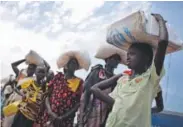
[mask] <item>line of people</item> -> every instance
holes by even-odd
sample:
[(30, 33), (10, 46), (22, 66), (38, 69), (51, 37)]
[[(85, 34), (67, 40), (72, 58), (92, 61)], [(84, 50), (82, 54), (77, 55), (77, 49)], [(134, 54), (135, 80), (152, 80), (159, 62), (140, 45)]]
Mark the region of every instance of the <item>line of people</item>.
[[(115, 76), (114, 71), (121, 62), (120, 54), (113, 54), (109, 57), (104, 59), (105, 61), (105, 66), (99, 65), (92, 67), (91, 71), (85, 80), (76, 76), (75, 71), (83, 68), (79, 61), (79, 59), (75, 57), (71, 57), (63, 68), (63, 72), (59, 72), (54, 75), (53, 71), (51, 71), (48, 63), (44, 59), (44, 66), (41, 66), (33, 64), (29, 64), (26, 70), (19, 71), (17, 66), (26, 61), (25, 59), (16, 62), (11, 65), (16, 75), (14, 79), (12, 78), (7, 82), (1, 92), (4, 97), (3, 106), (4, 108), (9, 105), (16, 102), (18, 110), (11, 114), (7, 115), (2, 113), (3, 123), (2, 122), (3, 127), (74, 127), (74, 119), (77, 111), (78, 111), (77, 120), (77, 127), (83, 127), (151, 127), (151, 113), (157, 113), (163, 110), (163, 101), (161, 88), (159, 83), (164, 74), (163, 64), (166, 50), (168, 43), (168, 34), (165, 22), (162, 16), (158, 14), (154, 14), (154, 16), (159, 23), (160, 31), (160, 38), (157, 50), (154, 56), (152, 47), (146, 43), (133, 43), (129, 48), (127, 54), (127, 65), (130, 70), (125, 71)], [(151, 108), (153, 98), (156, 100), (156, 107)], [(9, 85), (13, 90), (10, 92), (5, 92)]]

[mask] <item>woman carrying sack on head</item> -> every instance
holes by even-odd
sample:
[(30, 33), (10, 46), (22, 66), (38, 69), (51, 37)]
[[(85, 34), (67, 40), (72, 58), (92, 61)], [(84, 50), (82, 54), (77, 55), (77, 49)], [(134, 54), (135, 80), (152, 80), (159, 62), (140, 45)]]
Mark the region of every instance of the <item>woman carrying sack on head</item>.
[[(120, 63), (125, 64), (124, 60), (125, 58), (126, 52), (120, 49), (108, 44), (103, 44), (105, 45), (101, 45), (96, 53), (95, 57), (99, 59), (101, 59), (105, 61), (105, 65), (103, 68), (103, 66), (99, 64), (93, 67), (92, 67), (91, 71), (88, 75), (84, 83), (84, 92), (81, 99), (81, 105), (79, 109), (78, 122), (78, 126), (81, 127), (102, 127), (105, 125), (105, 121), (108, 115), (108, 113), (110, 110), (106, 104), (98, 99), (92, 96), (92, 94), (90, 91), (91, 87), (95, 84), (104, 80), (106, 80), (110, 78), (115, 75), (114, 72), (114, 71)], [(106, 93), (104, 94), (109, 94), (113, 90), (115, 86), (114, 86), (102, 91)]]
[[(77, 110), (79, 107), (80, 98), (83, 90), (83, 80), (75, 75), (75, 71), (84, 67), (82, 63), (89, 63), (85, 58), (80, 55), (80, 52), (74, 52), (70, 51), (63, 54), (62, 55), (58, 61), (58, 65), (61, 69), (62, 66), (64, 69), (64, 73), (60, 72), (54, 76), (54, 77), (50, 82), (48, 86), (48, 90), (49, 92), (45, 102), (46, 106), (46, 108), (43, 115), (40, 119), (41, 119), (40, 122), (43, 127), (52, 127), (50, 126), (57, 127), (73, 127), (75, 114)], [(86, 65), (85, 68), (89, 69), (89, 64), (87, 64), (87, 68)]]

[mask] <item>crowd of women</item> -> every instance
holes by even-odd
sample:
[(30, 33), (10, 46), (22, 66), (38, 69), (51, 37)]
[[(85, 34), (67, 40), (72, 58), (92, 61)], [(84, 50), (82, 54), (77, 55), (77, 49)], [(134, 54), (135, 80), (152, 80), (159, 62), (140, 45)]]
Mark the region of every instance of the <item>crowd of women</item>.
[[(159, 34), (160, 38), (158, 47), (155, 53), (150, 45), (146, 43), (133, 43), (129, 48), (127, 54), (127, 65), (130, 70), (127, 70), (117, 75), (114, 74), (114, 71), (121, 62), (120, 54), (114, 54), (105, 59), (105, 67), (99, 64), (92, 67), (90, 72), (85, 80), (80, 78), (75, 75), (75, 72), (82, 67), (79, 63), (77, 58), (71, 57), (63, 69), (63, 72), (53, 73), (48, 63), (44, 59), (44, 66), (40, 66), (33, 64), (29, 64), (27, 68), (20, 71), (17, 66), (26, 61), (25, 59), (12, 63), (12, 68), (15, 73), (15, 78), (11, 75), (8, 82), (6, 83), (1, 91), (2, 96), (4, 97), (2, 109), (7, 106), (18, 101), (17, 105), (18, 109), (15, 114), (7, 115), (2, 112), (1, 117), (3, 127), (74, 127), (72, 126), (84, 127), (151, 127), (151, 113), (157, 113), (163, 110), (163, 101), (161, 89), (159, 83), (164, 73), (163, 65), (167, 46), (168, 44), (168, 34), (165, 22), (162, 16), (158, 14), (153, 15), (159, 23), (160, 32)], [(156, 101), (156, 105), (153, 109), (151, 106), (154, 98)], [(74, 119), (77, 113), (77, 124), (74, 124)]]

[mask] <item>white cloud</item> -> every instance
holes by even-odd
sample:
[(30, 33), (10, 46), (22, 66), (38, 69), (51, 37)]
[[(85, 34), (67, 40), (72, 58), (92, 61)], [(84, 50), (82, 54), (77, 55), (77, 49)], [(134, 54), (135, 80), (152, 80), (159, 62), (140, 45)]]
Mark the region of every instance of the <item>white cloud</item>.
[(51, 17), (51, 12), (44, 12), (44, 16), (46, 16)]
[(22, 53), (22, 48), (18, 46), (15, 46), (9, 49), (10, 51), (10, 53), (16, 53), (14, 54), (18, 53)]
[(23, 13), (21, 14), (17, 17), (17, 20), (21, 22), (22, 23), (23, 22), (27, 22), (27, 21), (30, 16), (30, 14)]
[(15, 6), (12, 10), (12, 15), (16, 15), (15, 16), (18, 14), (18, 11), (16, 7)]
[(51, 25), (53, 26), (52, 27), (51, 32), (57, 32), (62, 29), (62, 24), (56, 23)]
[[(24, 57), (29, 51), (31, 49), (35, 50), (37, 52), (47, 60), (51, 63), (50, 59), (58, 57), (57, 55), (59, 55), (60, 51), (60, 42), (54, 42), (54, 45), (52, 45), (52, 41), (50, 40), (45, 36), (40, 33), (41, 34), (37, 34), (33, 32), (26, 30), (27, 29), (17, 28), (13, 25), (15, 24), (5, 23), (1, 23), (0, 21), (0, 26), (1, 28), (0, 33), (2, 36), (1, 42), (0, 44), (1, 48), (2, 48), (0, 57), (2, 61), (1, 61), (3, 66), (5, 65), (9, 65), (11, 62), (24, 58)], [(54, 65), (52, 62), (52, 66), (55, 70), (56, 68), (56, 62)], [(3, 75), (7, 74), (6, 72), (5, 74), (1, 74)], [(53, 60), (56, 61), (56, 60), (57, 59)], [(2, 26), (3, 24), (3, 28)]]
[(24, 10), (26, 6), (28, 3), (25, 1), (22, 1), (18, 2), (18, 9), (20, 10)]
[(31, 6), (35, 7), (39, 7), (40, 6), (40, 2), (33, 2), (35, 3)]
[[(0, 6), (0, 17), (7, 17), (0, 20), (0, 30), (1, 40), (0, 44), (1, 48), (0, 52), (1, 66), (3, 69), (1, 75), (5, 76), (12, 73), (11, 67), (9, 66), (11, 62), (21, 59), (27, 54), (30, 49), (32, 49), (36, 51), (48, 61), (53, 69), (57, 71), (56, 62), (57, 58), (60, 53), (64, 51), (63, 49), (69, 46), (69, 48), (79, 48), (87, 50), (90, 54), (92, 58), (92, 63), (95, 64), (102, 61), (94, 58), (95, 53), (99, 44), (105, 42), (106, 28), (108, 25), (118, 19), (122, 18), (123, 16), (131, 11), (128, 7), (130, 4), (122, 2), (121, 5), (111, 8), (111, 13), (105, 13), (101, 16), (95, 16), (94, 11), (99, 8), (103, 6), (104, 2), (103, 1), (81, 2), (72, 2), (69, 1), (65, 2), (56, 2), (50, 10), (40, 10), (41, 3), (23, 3), (15, 4), (12, 9), (5, 6)], [(50, 39), (45, 35), (50, 35), (50, 33), (57, 33), (56, 37)], [(86, 77), (86, 72), (82, 71), (76, 73), (82, 77)], [(30, 23), (34, 23), (34, 29), (29, 29), (24, 26), (26, 25), (30, 25)], [(139, 3), (132, 6), (135, 8), (141, 6), (142, 2)], [(116, 71), (121, 73), (122, 67)], [(30, 8), (27, 8), (27, 5), (30, 5)], [(41, 15), (39, 12), (42, 11)], [(21, 12), (18, 10), (22, 10)], [(146, 5), (143, 6), (146, 7)], [(14, 19), (11, 18), (14, 17)]]
[(15, 12), (10, 10), (11, 9), (6, 8), (6, 6), (4, 6), (0, 5), (0, 19), (3, 20), (9, 21), (14, 19), (15, 17), (16, 16), (12, 14), (17, 14)]
[(63, 5), (64, 10), (66, 10), (71, 9), (72, 13), (71, 17), (70, 18), (70, 22), (74, 23), (75, 24), (79, 23), (80, 22), (88, 17), (92, 15), (95, 10), (96, 9), (100, 7), (104, 4), (104, 1), (103, 0), (99, 0), (97, 1), (81, 1), (83, 2), (75, 1), (65, 1)]

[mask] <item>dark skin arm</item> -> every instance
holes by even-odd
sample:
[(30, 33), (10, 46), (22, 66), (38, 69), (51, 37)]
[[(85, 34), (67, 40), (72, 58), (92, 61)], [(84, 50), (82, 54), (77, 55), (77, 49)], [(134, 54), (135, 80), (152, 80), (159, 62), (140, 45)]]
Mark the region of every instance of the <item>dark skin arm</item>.
[(80, 123), (83, 123), (84, 121), (84, 117), (86, 117), (86, 116), (89, 112), (90, 111), (92, 110), (92, 104), (93, 100), (90, 100), (94, 98), (90, 98), (93, 96), (91, 96), (92, 94), (90, 90), (93, 85), (100, 80), (98, 79), (97, 75), (98, 77), (98, 70), (93, 70), (93, 72), (92, 70), (86, 79), (83, 86), (85, 87), (84, 90), (84, 92), (82, 96), (83, 98), (83, 103), (81, 103), (81, 107), (82, 107), (80, 111), (80, 115), (79, 119)]
[(122, 75), (123, 74), (119, 74), (117, 75), (112, 77), (108, 79), (98, 83), (94, 85), (91, 89), (91, 91), (94, 95), (94, 96), (102, 101), (103, 101), (109, 105), (111, 107), (112, 107), (114, 103), (114, 99), (110, 97), (110, 96), (103, 93), (102, 90), (112, 87), (114, 85), (116, 85), (117, 81)]
[(166, 52), (166, 51), (168, 44), (169, 41), (168, 40), (169, 36), (168, 38), (168, 33), (166, 25), (166, 22), (161, 15), (157, 14), (151, 14), (155, 17), (159, 24), (159, 38), (160, 38), (157, 49), (155, 56), (154, 62), (155, 64), (157, 74), (160, 75), (163, 65)]
[(84, 100), (83, 113), (86, 109), (88, 104), (89, 104), (91, 93), (90, 89), (92, 86), (93, 85), (94, 85), (93, 81), (94, 83), (94, 78), (93, 78), (96, 73), (95, 72), (91, 72), (90, 76), (88, 77), (86, 81), (85, 81), (83, 86), (85, 86), (85, 90), (83, 94), (84, 96)]
[(11, 64), (13, 70), (16, 75), (16, 78), (18, 76), (20, 71), (19, 72), (18, 65), (19, 65), (27, 60), (23, 59), (18, 61), (17, 61)]
[(79, 103), (77, 104), (69, 111), (63, 115), (57, 118), (59, 118), (59, 120), (62, 120), (66, 118), (75, 113), (78, 109), (80, 105)]
[(157, 95), (157, 97), (155, 99), (156, 103), (156, 107), (153, 107), (151, 111), (153, 112), (151, 113), (157, 113), (161, 112), (164, 108), (163, 99), (162, 95), (162, 91), (160, 91)]
[(53, 120), (57, 118), (58, 116), (53, 112), (52, 112), (49, 101), (49, 97), (46, 97), (45, 101), (46, 109), (48, 110), (48, 114), (52, 117)]
[(6, 82), (1, 91), (1, 95), (3, 93), (5, 89), (8, 85), (12, 85), (14, 81), (13, 80), (11, 76), (10, 77), (8, 82)]
[(7, 86), (10, 85), (8, 81), (3, 87), (1, 91), (1, 95), (2, 94)]
[(79, 103), (75, 105), (77, 106), (74, 107), (69, 111), (63, 115), (59, 117), (53, 112), (52, 111), (50, 106), (49, 99), (47, 96), (45, 100), (46, 107), (48, 111), (49, 115), (51, 115), (52, 119), (57, 119), (62, 120), (66, 118), (75, 113), (78, 109), (80, 104)]
[(44, 63), (47, 70), (45, 71), (48, 72), (50, 68), (50, 65), (47, 63), (48, 62), (44, 60)]

